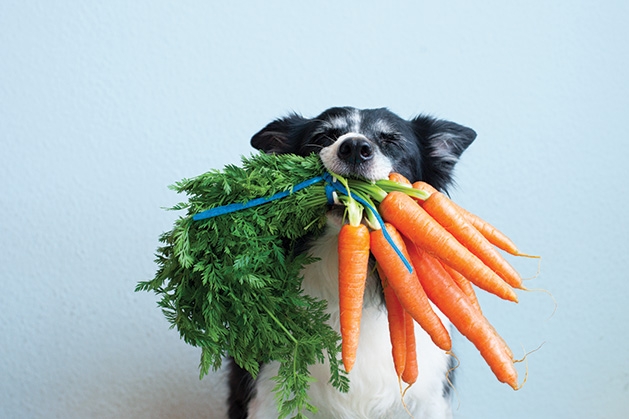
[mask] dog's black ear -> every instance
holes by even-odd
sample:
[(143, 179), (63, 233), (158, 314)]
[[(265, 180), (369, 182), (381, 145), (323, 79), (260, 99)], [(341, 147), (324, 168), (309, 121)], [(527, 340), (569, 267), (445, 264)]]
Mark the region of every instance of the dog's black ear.
[(251, 146), (266, 153), (275, 153), (279, 154), (292, 153), (297, 153), (301, 145), (296, 139), (301, 137), (299, 135), (309, 120), (297, 114), (293, 113), (283, 118), (278, 119), (270, 123), (251, 138)]
[(461, 155), (476, 138), (476, 132), (470, 128), (451, 122), (422, 115), (412, 120), (411, 123), (420, 143), (424, 158), (421, 171), (423, 179), (438, 189), (445, 191), (448, 185), (452, 183), (453, 177), (453, 170)]

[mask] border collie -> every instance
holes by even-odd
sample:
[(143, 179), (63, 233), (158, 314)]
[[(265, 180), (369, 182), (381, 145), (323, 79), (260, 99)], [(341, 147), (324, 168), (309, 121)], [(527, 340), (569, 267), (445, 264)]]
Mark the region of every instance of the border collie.
[[(475, 139), (476, 133), (471, 129), (452, 122), (421, 116), (406, 121), (385, 108), (361, 110), (349, 107), (334, 107), (311, 119), (295, 114), (273, 121), (251, 138), (252, 146), (267, 153), (292, 153), (305, 156), (317, 151), (327, 169), (344, 176), (357, 176), (372, 180), (386, 178), (394, 170), (412, 181), (423, 180), (444, 192), (452, 182), (453, 168), (462, 153)], [(387, 318), (379, 279), (375, 272), (368, 280), (364, 299), (360, 339), (355, 365), (349, 375), (350, 391), (343, 394), (329, 384), (329, 366), (313, 365), (310, 372), (315, 379), (309, 390), (310, 401), (320, 410), (311, 417), (328, 419), (375, 418), (426, 418), (451, 418), (450, 395), (452, 372), (446, 377), (453, 364), (452, 358), (434, 345), (426, 333), (416, 324), (417, 353), (420, 375), (416, 383), (406, 392), (403, 405), (397, 378), (392, 361)], [(320, 260), (304, 267), (303, 291), (313, 296), (327, 300), (331, 326), (339, 330), (337, 269), (338, 265), (336, 240), (342, 219), (331, 210), (325, 233), (305, 245), (304, 249)], [(278, 364), (263, 365), (256, 380), (231, 361), (229, 377), (230, 395), (228, 401), (230, 419), (270, 419), (278, 417), (273, 390), (275, 382), (270, 379), (278, 373)], [(445, 325), (449, 326), (448, 320), (439, 313)]]

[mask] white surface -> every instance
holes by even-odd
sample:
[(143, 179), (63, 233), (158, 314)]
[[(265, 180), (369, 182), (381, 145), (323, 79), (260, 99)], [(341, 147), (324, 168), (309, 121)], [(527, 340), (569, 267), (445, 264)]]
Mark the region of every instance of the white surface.
[[(220, 376), (198, 381), (198, 350), (186, 346), (165, 321), (152, 294), (132, 292), (137, 281), (153, 277), (158, 234), (169, 229), (176, 215), (160, 209), (180, 200), (165, 185), (239, 159), (240, 154), (249, 153), (248, 138), (270, 120), (292, 110), (314, 115), (331, 105), (386, 106), (406, 117), (423, 111), (470, 126), (478, 132), (478, 139), (461, 159), (454, 198), (509, 233), (524, 250), (543, 254), (542, 274), (528, 286), (550, 289), (558, 302), (558, 311), (548, 320), (554, 306), (545, 293), (520, 293), (521, 304), (514, 306), (483, 296), (484, 310), (517, 353), (546, 344), (528, 358), (529, 382), (518, 393), (496, 381), (471, 345), (459, 337), (458, 418), (622, 418), (629, 407), (627, 232), (629, 85), (627, 81), (629, 9), (626, 2), (443, 2), (331, 2), (314, 4), (268, 1), (246, 6), (225, 2), (110, 1), (106, 2), (6, 1), (0, 3), (0, 306), (0, 418), (122, 418), (220, 417)], [(537, 266), (530, 261), (517, 261), (524, 275), (533, 275)]]

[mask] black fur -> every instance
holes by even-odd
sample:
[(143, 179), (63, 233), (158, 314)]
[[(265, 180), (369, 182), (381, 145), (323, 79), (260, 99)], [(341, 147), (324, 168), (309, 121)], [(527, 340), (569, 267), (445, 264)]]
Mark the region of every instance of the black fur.
[(248, 406), (249, 402), (254, 395), (254, 380), (250, 373), (236, 364), (234, 360), (230, 358), (229, 363), (229, 387), (230, 391), (228, 399), (228, 419), (247, 419), (248, 415)]

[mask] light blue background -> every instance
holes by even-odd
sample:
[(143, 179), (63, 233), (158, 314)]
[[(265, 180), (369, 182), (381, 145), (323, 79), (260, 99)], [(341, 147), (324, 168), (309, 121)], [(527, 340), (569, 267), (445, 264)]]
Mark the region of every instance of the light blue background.
[[(457, 418), (625, 418), (629, 409), (628, 221), (627, 212), (629, 89), (629, 3), (624, 1), (428, 2), (423, 1), (233, 2), (191, 1), (122, 1), (92, 2), (3, 0), (0, 9), (0, 418), (124, 418), (220, 417), (221, 408), (211, 404), (222, 397), (218, 375), (198, 382), (198, 351), (183, 344), (157, 308), (154, 294), (133, 292), (136, 282), (154, 276), (153, 254), (160, 232), (170, 229), (175, 214), (161, 210), (181, 199), (165, 187), (181, 178), (239, 161), (239, 155), (250, 153), (249, 137), (272, 119), (293, 110), (312, 116), (330, 106), (387, 107), (407, 118), (423, 111), (473, 127), (479, 136), (458, 165), (455, 199), (509, 233), (524, 250), (544, 255), (540, 275), (527, 286), (551, 290), (559, 307), (544, 293), (521, 293), (517, 307), (482, 294), (484, 311), (518, 354), (545, 345), (528, 357), (528, 382), (517, 392), (497, 382), (472, 346), (459, 336), (456, 351), (461, 361), (457, 384)], [(538, 266), (533, 260), (516, 260), (523, 276), (533, 276)]]

